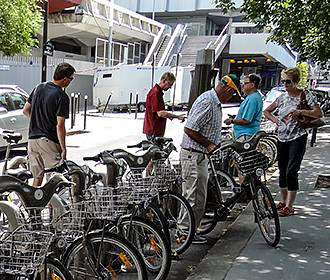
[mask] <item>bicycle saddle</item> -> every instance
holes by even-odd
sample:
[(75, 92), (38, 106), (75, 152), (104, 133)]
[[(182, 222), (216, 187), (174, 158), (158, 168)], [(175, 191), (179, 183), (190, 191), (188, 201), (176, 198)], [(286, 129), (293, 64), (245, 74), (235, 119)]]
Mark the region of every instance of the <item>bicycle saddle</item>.
[(140, 155), (135, 155), (128, 152), (122, 149), (115, 149), (111, 151), (107, 151), (115, 158), (118, 159), (123, 159), (126, 161), (130, 168), (135, 169), (146, 168), (146, 167), (150, 161), (151, 160), (155, 160), (163, 158), (166, 156), (164, 152), (160, 151), (158, 147), (152, 146), (142, 154)]
[(250, 139), (244, 142), (238, 142), (234, 141), (228, 142), (221, 146), (220, 149), (223, 150), (228, 148), (232, 148), (234, 150), (238, 153), (246, 152), (247, 151), (251, 150), (255, 150), (257, 146), (260, 139), (260, 138), (264, 137), (268, 135), (267, 133), (263, 131), (259, 131)]
[(9, 175), (17, 178), (23, 181), (25, 181), (33, 177), (32, 173), (28, 170), (24, 168), (17, 168), (13, 169), (7, 169), (4, 173), (4, 175)]
[(65, 179), (62, 174), (54, 174), (50, 179), (45, 185), (39, 188), (31, 186), (12, 176), (7, 175), (1, 176), (0, 185), (0, 193), (9, 192), (16, 192), (21, 199), (25, 207), (45, 207), (49, 202), (53, 195), (59, 187), (66, 186), (70, 186), (73, 184)]

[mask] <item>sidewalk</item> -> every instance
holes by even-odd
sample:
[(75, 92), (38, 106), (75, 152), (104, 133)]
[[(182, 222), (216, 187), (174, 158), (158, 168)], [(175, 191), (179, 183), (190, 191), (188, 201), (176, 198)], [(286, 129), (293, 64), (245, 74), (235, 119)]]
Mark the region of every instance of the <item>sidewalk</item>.
[[(254, 221), (251, 203), (226, 233), (210, 251), (193, 273), (188, 279), (193, 280), (202, 279), (249, 280), (268, 279), (301, 280), (330, 279), (330, 189), (314, 189), (319, 174), (330, 175), (330, 126), (325, 126), (318, 132), (316, 146), (308, 149), (305, 155), (300, 174), (300, 189), (295, 204), (296, 214), (290, 217), (280, 218), (281, 226), (281, 240), (276, 249), (267, 246)], [(269, 182), (270, 190), (277, 192), (278, 180), (277, 174)]]

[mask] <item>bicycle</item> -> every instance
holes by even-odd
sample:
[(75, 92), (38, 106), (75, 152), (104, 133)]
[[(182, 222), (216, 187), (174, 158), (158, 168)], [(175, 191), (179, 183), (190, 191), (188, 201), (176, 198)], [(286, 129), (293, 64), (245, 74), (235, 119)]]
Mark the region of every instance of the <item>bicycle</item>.
[[(255, 219), (264, 238), (269, 245), (274, 247), (280, 242), (280, 224), (278, 215), (274, 200), (271, 193), (266, 185), (266, 180), (262, 182), (261, 177), (265, 172), (269, 165), (269, 161), (267, 157), (261, 153), (257, 151), (257, 146), (262, 137), (264, 137), (268, 134), (259, 131), (251, 140), (244, 142), (232, 142), (219, 147), (207, 155), (209, 160), (211, 174), (210, 175), (205, 213), (207, 220), (204, 219), (202, 233), (210, 232), (214, 228), (217, 222), (226, 220), (231, 210), (237, 203), (247, 199), (252, 201), (254, 211)], [(235, 164), (240, 173), (245, 176), (243, 182), (239, 187), (236, 183), (226, 172), (216, 169), (212, 156), (218, 152), (222, 152), (229, 149), (233, 155)], [(222, 176), (226, 176), (226, 180), (232, 187), (233, 195), (223, 199), (220, 181), (225, 177)]]

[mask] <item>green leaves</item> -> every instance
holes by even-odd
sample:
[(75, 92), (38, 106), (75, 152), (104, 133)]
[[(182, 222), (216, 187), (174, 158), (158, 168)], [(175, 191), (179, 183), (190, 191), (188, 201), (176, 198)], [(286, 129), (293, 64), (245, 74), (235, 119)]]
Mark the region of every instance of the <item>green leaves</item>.
[[(329, 20), (330, 0), (245, 0), (240, 10), (245, 13), (247, 18), (261, 27), (268, 27), (272, 32), (270, 40), (280, 44), (288, 43), (299, 53), (302, 59), (309, 59), (322, 62), (329, 60), (330, 56), (330, 27)], [(228, 6), (231, 0), (215, 0), (217, 7)]]
[(30, 53), (32, 47), (37, 45), (38, 41), (35, 37), (40, 29), (42, 21), (42, 16), (36, 3), (36, 0), (0, 0), (0, 52), (2, 52), (6, 55), (11, 56), (20, 53), (26, 54)]

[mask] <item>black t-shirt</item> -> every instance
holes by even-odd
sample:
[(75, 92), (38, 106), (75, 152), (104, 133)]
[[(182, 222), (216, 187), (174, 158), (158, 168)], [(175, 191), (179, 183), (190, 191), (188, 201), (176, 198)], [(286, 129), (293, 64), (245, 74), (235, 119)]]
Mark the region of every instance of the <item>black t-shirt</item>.
[(58, 86), (52, 82), (47, 82), (39, 84), (36, 88), (34, 88), (28, 99), (28, 102), (32, 105), (31, 112), (31, 116), (29, 130), (29, 139), (35, 139), (45, 137), (57, 143), (59, 143), (56, 130), (57, 122), (57, 116), (67, 118), (69, 117), (69, 106), (70, 100), (66, 93)]

